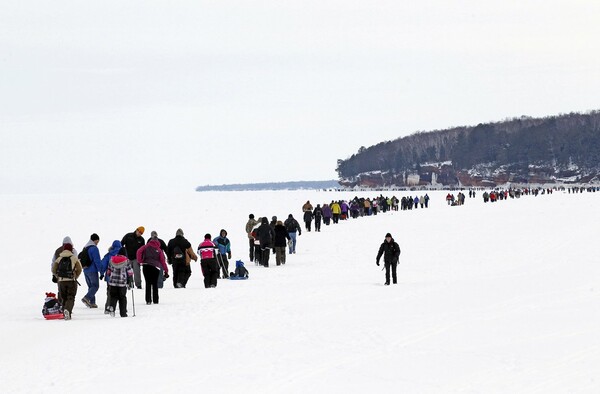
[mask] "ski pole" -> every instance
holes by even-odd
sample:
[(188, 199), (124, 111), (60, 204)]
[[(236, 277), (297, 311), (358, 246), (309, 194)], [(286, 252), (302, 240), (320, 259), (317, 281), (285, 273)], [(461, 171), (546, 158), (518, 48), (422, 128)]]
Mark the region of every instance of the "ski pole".
[(134, 289), (133, 287), (131, 288), (132, 294), (132, 301), (133, 317), (137, 316), (136, 315), (135, 312), (135, 308), (134, 293)]

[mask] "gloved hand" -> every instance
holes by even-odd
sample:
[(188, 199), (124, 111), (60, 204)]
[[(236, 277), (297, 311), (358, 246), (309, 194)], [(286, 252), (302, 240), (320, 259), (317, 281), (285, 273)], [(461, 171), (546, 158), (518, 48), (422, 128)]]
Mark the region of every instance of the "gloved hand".
[(133, 280), (129, 279), (128, 279), (127, 283), (127, 287), (129, 290), (133, 289), (134, 285)]
[(100, 275), (99, 279), (102, 280), (104, 279), (104, 274), (100, 274)]
[(167, 279), (169, 278), (169, 275), (166, 271), (164, 274), (164, 278)]
[(379, 266), (380, 266), (379, 260), (376, 260), (376, 265)]
[(228, 259), (231, 259), (232, 257), (231, 252), (228, 252)]
[(58, 282), (58, 278), (57, 277), (53, 275), (52, 277), (52, 281), (53, 283), (57, 283)]

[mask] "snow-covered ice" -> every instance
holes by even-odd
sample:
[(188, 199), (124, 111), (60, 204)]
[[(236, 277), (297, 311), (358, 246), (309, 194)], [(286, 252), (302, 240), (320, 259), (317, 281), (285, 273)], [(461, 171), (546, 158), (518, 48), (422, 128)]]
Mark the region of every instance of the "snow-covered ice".
[[(290, 212), (301, 222), (301, 206), (309, 199), (313, 205), (356, 195), (372, 197), (380, 192), (267, 191), (263, 192), (220, 192), (176, 194), (0, 195), (1, 231), (4, 272), (0, 289), (3, 317), (1, 324), (0, 391), (4, 393), (104, 392), (116, 390), (133, 393), (200, 392), (223, 393), (348, 393), (371, 392), (444, 393), (600, 393), (600, 259), (598, 251), (600, 193), (569, 194), (564, 192), (484, 204), (480, 193), (461, 207), (448, 207), (444, 200), (446, 192), (430, 192), (431, 208), (387, 213), (323, 227), (321, 233), (305, 232), (298, 238), (297, 254), (289, 256), (285, 266), (264, 268), (248, 263), (248, 243), (244, 229), (249, 214), (285, 219)], [(52, 253), (69, 234), (79, 251), (93, 232), (99, 233), (102, 256), (112, 241), (142, 225), (168, 242), (180, 226), (195, 249), (207, 231), (216, 236), (221, 228), (228, 230), (234, 260), (243, 259), (251, 273), (248, 281), (220, 280), (217, 289), (204, 289), (199, 264), (195, 264), (187, 289), (173, 289), (169, 279), (160, 293), (160, 305), (145, 305), (143, 291), (135, 289), (136, 317), (110, 318), (100, 309), (87, 309), (80, 300), (87, 290), (83, 275), (71, 321), (44, 321), (41, 312), (45, 291), (56, 291), (49, 272)], [(384, 273), (375, 264), (376, 254), (386, 232), (391, 232), (401, 248), (398, 285), (383, 287)], [(97, 303), (104, 304), (106, 287), (102, 282)], [(382, 192), (400, 197), (414, 192)], [(127, 295), (131, 317), (131, 290)]]

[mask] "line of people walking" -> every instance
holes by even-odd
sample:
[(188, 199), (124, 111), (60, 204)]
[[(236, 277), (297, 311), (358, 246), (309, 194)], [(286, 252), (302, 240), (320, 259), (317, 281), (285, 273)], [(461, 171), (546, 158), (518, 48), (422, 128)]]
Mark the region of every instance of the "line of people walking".
[[(83, 273), (88, 290), (81, 300), (88, 308), (97, 309), (96, 295), (103, 279), (107, 285), (107, 297), (103, 313), (115, 316), (118, 304), (120, 317), (127, 317), (127, 289), (145, 289), (145, 300), (147, 305), (159, 304), (159, 289), (163, 287), (164, 280), (169, 278), (169, 266), (172, 266), (173, 288), (185, 288), (192, 273), (191, 262), (198, 260), (200, 254), (201, 269), (206, 289), (217, 287), (217, 279), (229, 277), (229, 261), (231, 257), (231, 244), (224, 229), (221, 230), (219, 236), (213, 239), (210, 234), (206, 234), (195, 253), (190, 242), (185, 237), (182, 229), (177, 230), (174, 238), (165, 243), (154, 230), (146, 243), (143, 236), (145, 229), (142, 225), (119, 240), (113, 241), (107, 253), (101, 259), (98, 247), (100, 237), (94, 232), (79, 254), (74, 248), (71, 238), (67, 236), (53, 255), (51, 269), (53, 282), (58, 284), (58, 299), (62, 306), (65, 320), (71, 320), (80, 277)], [(142, 274), (144, 279), (144, 286), (142, 286)]]

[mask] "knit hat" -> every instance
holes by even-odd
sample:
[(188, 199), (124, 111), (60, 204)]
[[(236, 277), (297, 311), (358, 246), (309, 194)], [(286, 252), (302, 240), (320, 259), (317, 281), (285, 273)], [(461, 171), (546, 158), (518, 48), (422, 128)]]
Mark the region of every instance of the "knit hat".
[(249, 214), (249, 219), (254, 219), (255, 215), (254, 217), (254, 214)]
[(158, 237), (158, 235), (156, 231), (152, 231), (151, 234), (151, 238), (153, 239), (157, 239)]
[(176, 232), (176, 236), (183, 236), (184, 234), (183, 230), (182, 229), (178, 229)]
[(272, 219), (272, 221), (277, 221), (277, 216), (273, 216)]
[(385, 237), (388, 238), (388, 237), (392, 238), (392, 235), (389, 233), (387, 233)]
[(66, 243), (68, 244), (63, 244), (63, 250), (67, 250), (72, 252), (73, 250), (73, 246), (74, 245)]
[(73, 243), (70, 237), (69, 236), (65, 236), (67, 237), (64, 237), (63, 242), (62, 240), (63, 245), (66, 244), (74, 245), (73, 244)]
[(145, 229), (143, 226), (139, 226), (136, 230), (142, 234), (144, 233)]

